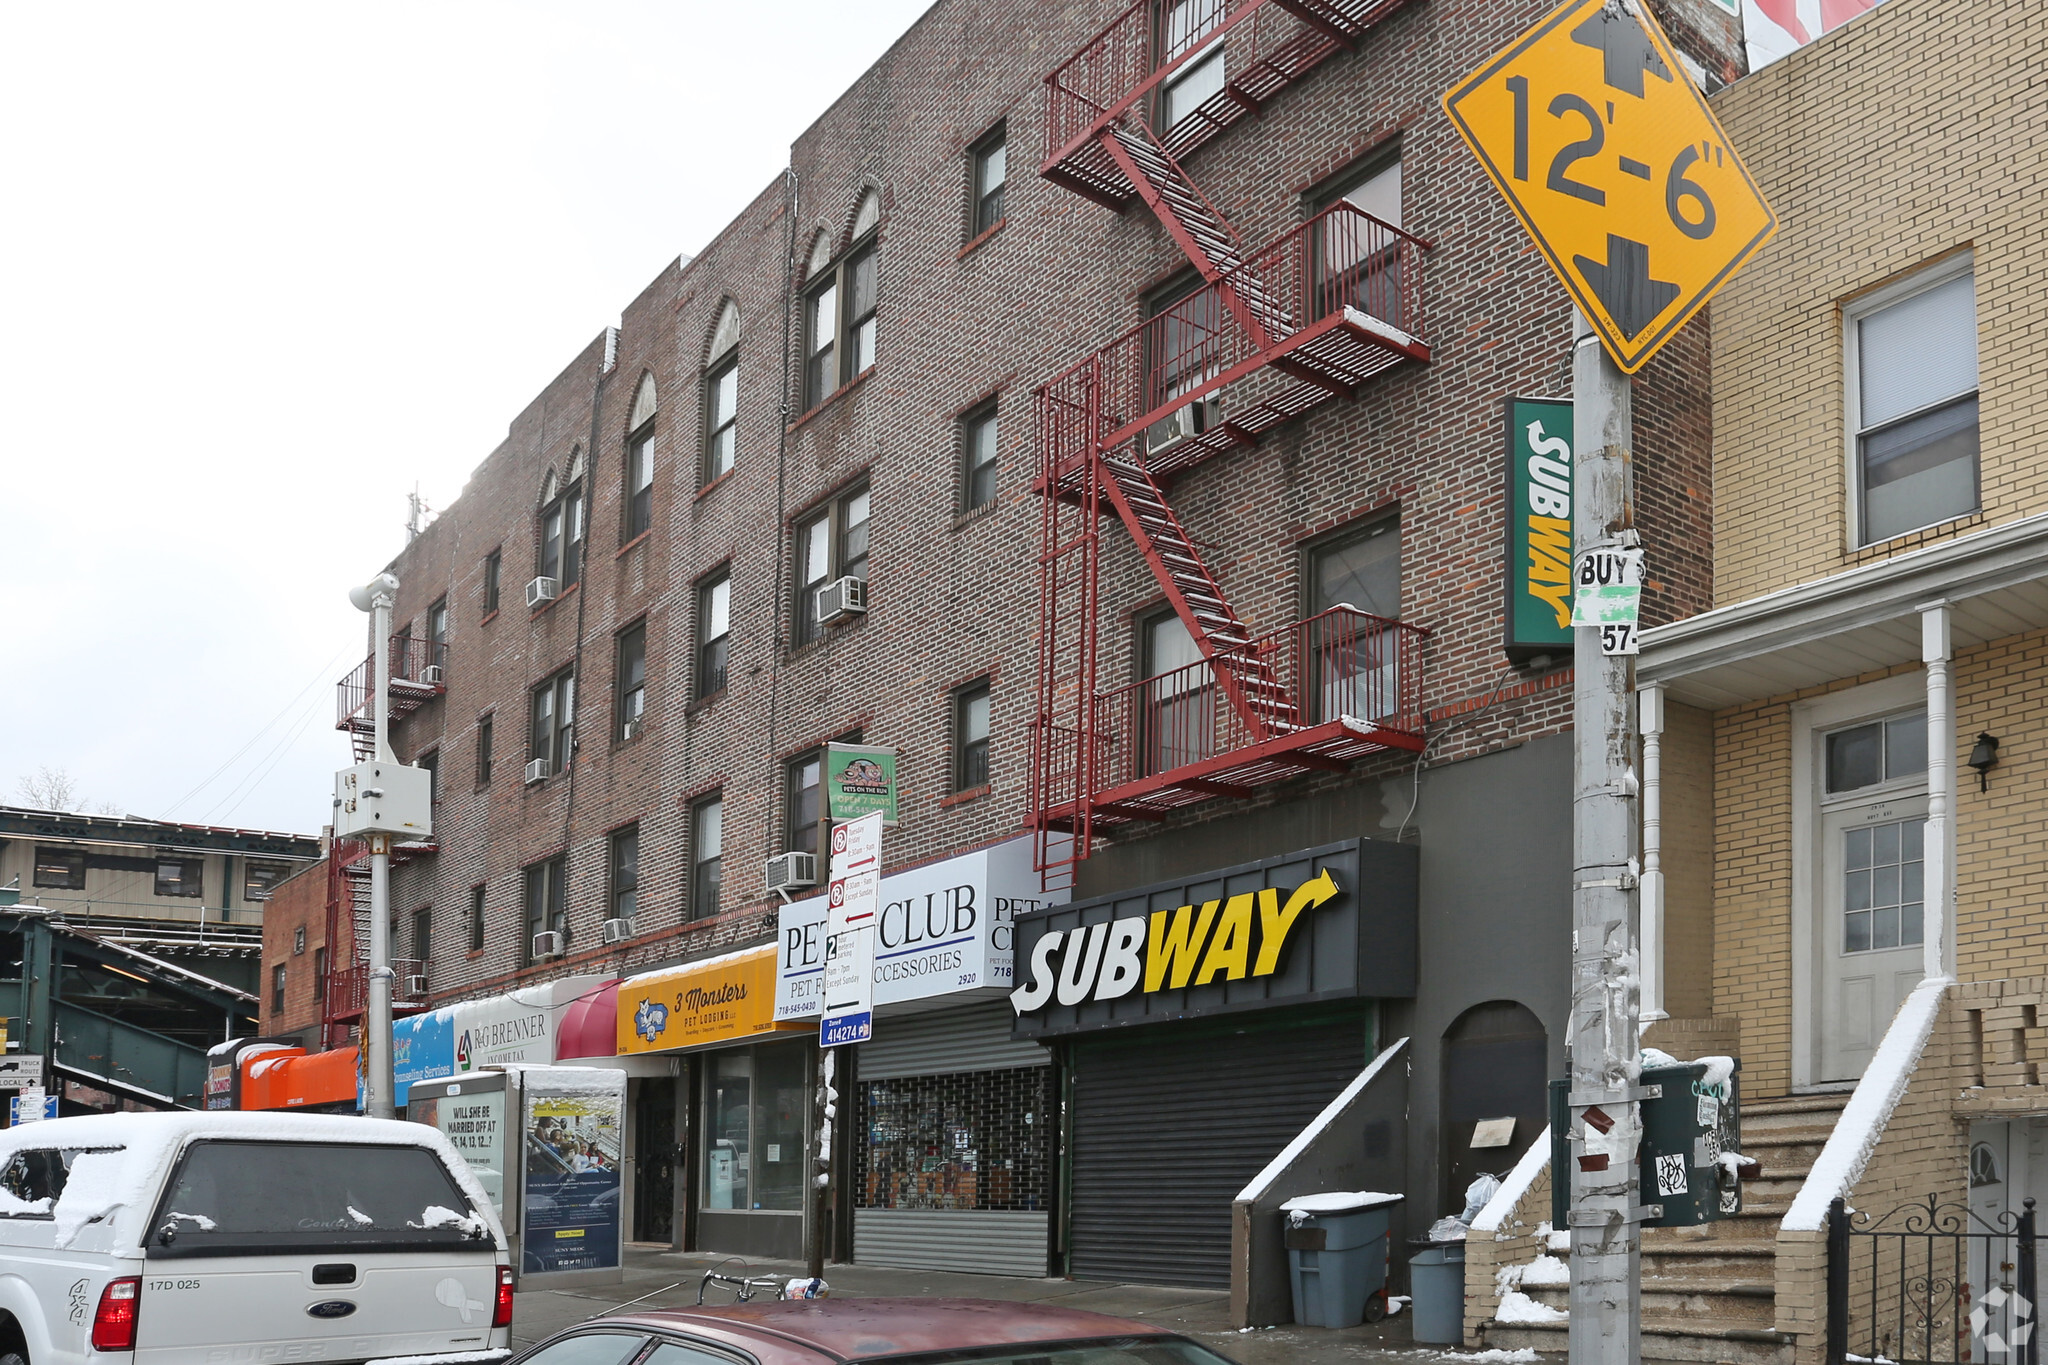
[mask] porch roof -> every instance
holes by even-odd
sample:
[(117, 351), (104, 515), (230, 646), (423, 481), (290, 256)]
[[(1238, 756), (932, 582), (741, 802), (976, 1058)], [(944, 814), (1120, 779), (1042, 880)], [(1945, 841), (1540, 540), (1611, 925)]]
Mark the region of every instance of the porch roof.
[(1663, 685), (1672, 700), (1711, 711), (1921, 659), (1920, 608), (1944, 602), (1952, 604), (1952, 643), (1956, 649), (2048, 626), (2048, 514), (2038, 514), (1713, 610), (1643, 633), (1637, 673), (1638, 686)]

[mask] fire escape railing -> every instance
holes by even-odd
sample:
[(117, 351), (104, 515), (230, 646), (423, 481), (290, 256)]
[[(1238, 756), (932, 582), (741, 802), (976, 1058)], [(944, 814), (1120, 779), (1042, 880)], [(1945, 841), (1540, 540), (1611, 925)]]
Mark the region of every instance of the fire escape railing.
[[(445, 693), (445, 645), (422, 636), (394, 635), (389, 641), (391, 677), (390, 716), (394, 721), (408, 715), (430, 700)], [(337, 728), (351, 733), (356, 760), (367, 760), (374, 751), (373, 710), (370, 704), (374, 687), (376, 657), (372, 653), (337, 683)]]

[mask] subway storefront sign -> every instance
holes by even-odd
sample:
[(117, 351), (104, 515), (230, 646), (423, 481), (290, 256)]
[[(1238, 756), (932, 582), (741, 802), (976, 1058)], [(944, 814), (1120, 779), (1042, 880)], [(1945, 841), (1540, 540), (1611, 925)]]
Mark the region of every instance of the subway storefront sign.
[(1011, 994), (1018, 1038), (1034, 1038), (1175, 1018), (1350, 998), (1413, 996), (1416, 987), (1417, 851), (1413, 846), (1373, 840), (1351, 840), (1023, 916), (1016, 920), (1018, 986)]
[(776, 948), (764, 945), (626, 979), (618, 991), (618, 1054), (629, 1055), (735, 1042), (779, 1030), (774, 1018)]

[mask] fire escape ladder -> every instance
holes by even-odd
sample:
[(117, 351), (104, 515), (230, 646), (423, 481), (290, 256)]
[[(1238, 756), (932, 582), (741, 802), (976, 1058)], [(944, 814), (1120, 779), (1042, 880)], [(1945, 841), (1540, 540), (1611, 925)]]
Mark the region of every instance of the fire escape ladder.
[(1294, 705), (1263, 654), (1254, 645), (1249, 630), (1239, 620), (1132, 445), (1102, 455), (1103, 487), (1198, 648), (1209, 663), (1221, 692), (1259, 741), (1298, 728), (1299, 718)]

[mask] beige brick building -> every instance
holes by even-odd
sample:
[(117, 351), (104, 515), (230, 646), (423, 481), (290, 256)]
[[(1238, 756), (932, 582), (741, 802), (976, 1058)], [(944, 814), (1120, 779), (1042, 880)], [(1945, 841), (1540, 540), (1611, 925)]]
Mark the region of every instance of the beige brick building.
[[(2048, 253), (2037, 215), (2048, 170), (2048, 24), (2023, 0), (1892, 0), (1716, 96), (1716, 110), (1781, 218), (1781, 232), (1714, 301), (1714, 610), (1645, 632), (1639, 668), (1645, 800), (1643, 917), (1648, 1040), (1684, 1058), (1723, 1050), (1740, 1056), (1745, 1149), (1765, 1170), (1745, 1187), (1745, 1211), (1683, 1247), (1657, 1229), (1645, 1241), (1644, 1356), (1655, 1359), (1817, 1361), (1827, 1356), (1830, 1203), (1852, 1209), (1838, 1350), (1866, 1358), (2007, 1361), (2012, 1328), (2032, 1320), (2011, 1295), (2025, 1266), (2007, 1232), (2033, 1198), (2048, 1200), (2048, 1094), (2037, 1062), (2048, 1042), (2048, 895), (2041, 873), (2048, 808), (2048, 336), (2038, 324)], [(1533, 1228), (1549, 1215), (1547, 1172), (1502, 1206), (1468, 1277), (1468, 1337), (1495, 1345), (1548, 1344), (1540, 1330), (1498, 1322), (1496, 1268), (1528, 1259)], [(1966, 1235), (1922, 1244), (1950, 1263), (1872, 1266), (1913, 1203), (1933, 1225)]]

